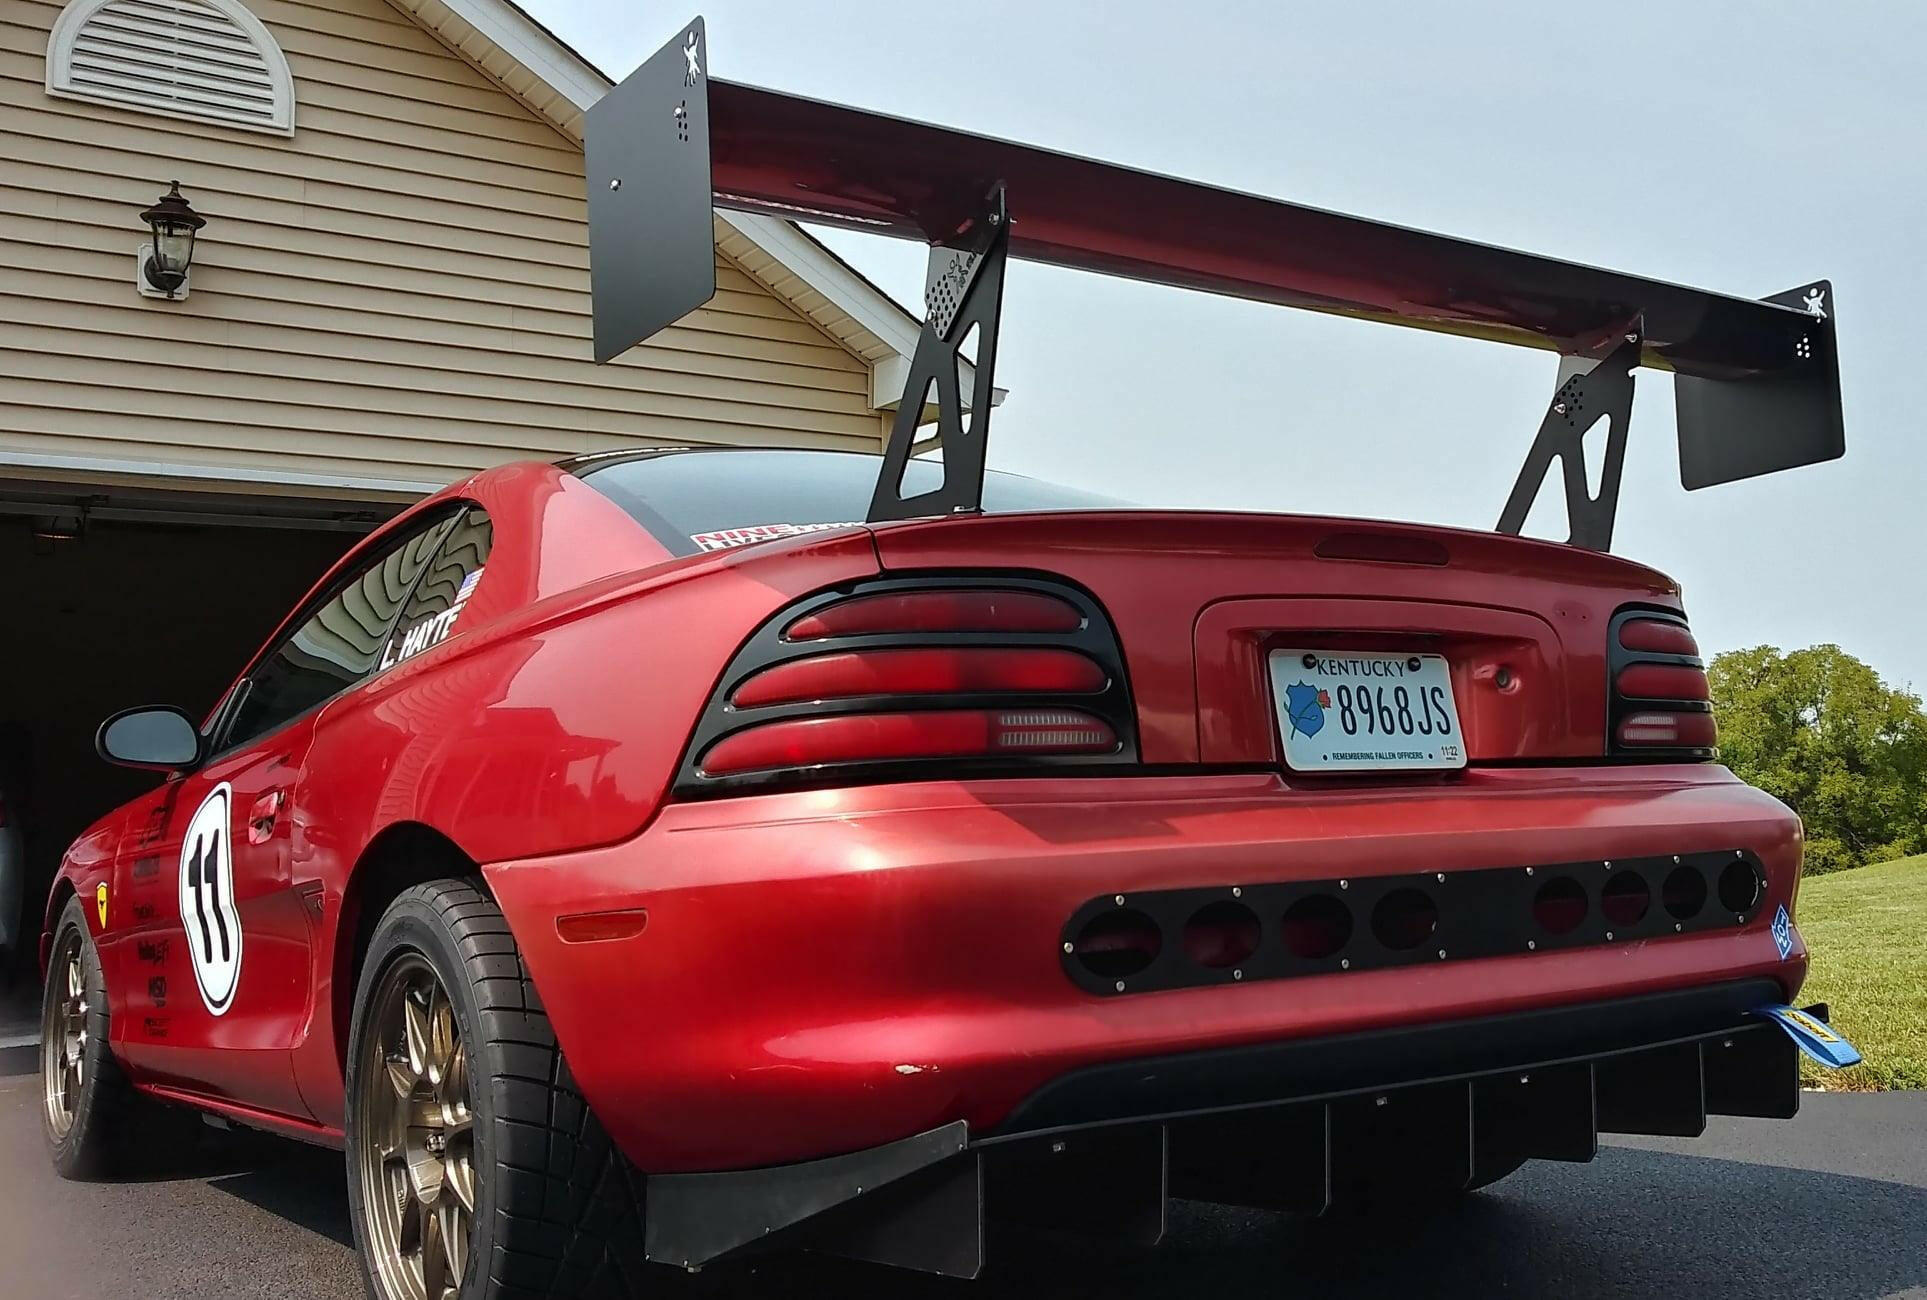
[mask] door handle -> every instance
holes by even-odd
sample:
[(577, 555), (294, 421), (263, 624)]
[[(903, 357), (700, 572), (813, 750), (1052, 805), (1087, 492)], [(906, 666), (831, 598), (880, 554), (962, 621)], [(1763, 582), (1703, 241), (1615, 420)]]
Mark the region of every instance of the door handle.
[(248, 844), (259, 845), (268, 842), (272, 837), (277, 819), (284, 802), (284, 791), (277, 789), (266, 792), (257, 798), (251, 808), (248, 820)]

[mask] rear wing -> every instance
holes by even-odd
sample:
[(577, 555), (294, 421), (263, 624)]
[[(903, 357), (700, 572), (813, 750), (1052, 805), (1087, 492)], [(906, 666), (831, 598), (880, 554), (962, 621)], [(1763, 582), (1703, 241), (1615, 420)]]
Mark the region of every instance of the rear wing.
[[(586, 133), (596, 359), (608, 361), (708, 301), (716, 291), (712, 207), (737, 209), (920, 240), (931, 246), (925, 319), (869, 516), (873, 520), (979, 510), (1005, 262), (1012, 257), (1560, 353), (1555, 392), (1498, 524), (1516, 534), (1558, 459), (1573, 544), (1610, 548), (1636, 366), (1674, 371), (1682, 485), (1691, 490), (1840, 457), (1844, 448), (1831, 285), (1821, 279), (1762, 300), (1736, 297), (1406, 228), (712, 78), (700, 17), (588, 111)], [(899, 483), (927, 406), (934, 401), (945, 474), (941, 489), (906, 499)], [(1603, 418), (1607, 423), (1600, 492), (1587, 489), (1585, 434)], [(975, 401), (961, 401), (957, 361), (976, 333)]]

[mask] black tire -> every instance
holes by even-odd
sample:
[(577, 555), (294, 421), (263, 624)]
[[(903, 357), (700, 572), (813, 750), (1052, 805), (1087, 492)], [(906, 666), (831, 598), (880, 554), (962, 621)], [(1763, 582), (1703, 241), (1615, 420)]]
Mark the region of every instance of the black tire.
[[(110, 1020), (103, 972), (79, 898), (70, 899), (57, 924), (42, 1009), (41, 1036), (42, 1130), (55, 1168), (63, 1178), (80, 1180), (104, 1177), (123, 1165), (136, 1104), (136, 1093), (109, 1047)], [(62, 1003), (71, 1003), (67, 969), (71, 959), (77, 966), (80, 988), (79, 1022), (85, 1033), (79, 1053), (79, 1083), (68, 1095), (72, 1104), (57, 1109), (68, 1117), (64, 1131), (56, 1118), (57, 1104), (52, 1096), (62, 1044), (53, 1042), (57, 1024), (71, 1023), (62, 1017)]]
[(371, 1223), (363, 1197), (364, 1072), (371, 1067), (371, 1001), (388, 969), (416, 954), (429, 964), (445, 992), (465, 1052), (473, 1126), (474, 1202), (461, 1300), (519, 1300), (556, 1296), (622, 1299), (640, 1294), (653, 1267), (643, 1261), (642, 1180), (616, 1148), (580, 1096), (507, 924), (478, 882), (446, 880), (410, 888), (395, 899), (375, 927), (358, 982), (348, 1054), (346, 1131), (351, 1218), (368, 1293), (377, 1300), (402, 1300), (380, 1287), (370, 1256)]

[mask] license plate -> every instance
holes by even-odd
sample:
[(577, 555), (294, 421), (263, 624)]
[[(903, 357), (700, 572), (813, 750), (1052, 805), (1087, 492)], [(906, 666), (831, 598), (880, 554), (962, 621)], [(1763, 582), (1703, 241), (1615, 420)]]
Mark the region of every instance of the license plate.
[(1298, 771), (1458, 770), (1466, 761), (1447, 660), (1441, 655), (1282, 649), (1270, 653), (1269, 664), (1276, 713), (1287, 766)]

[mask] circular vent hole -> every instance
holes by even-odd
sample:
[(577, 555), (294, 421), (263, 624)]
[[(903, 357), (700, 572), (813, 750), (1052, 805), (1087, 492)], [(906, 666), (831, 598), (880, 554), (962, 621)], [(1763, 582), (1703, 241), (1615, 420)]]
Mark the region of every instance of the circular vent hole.
[(1387, 948), (1398, 951), (1410, 950), (1425, 942), (1437, 928), (1438, 912), (1434, 901), (1422, 891), (1411, 888), (1400, 888), (1388, 893), (1373, 909), (1371, 921), (1373, 935)]
[(1073, 941), (1073, 957), (1093, 975), (1110, 981), (1134, 975), (1149, 967), (1161, 951), (1162, 935), (1157, 925), (1149, 916), (1133, 909), (1120, 908), (1105, 911), (1088, 921)]
[(1347, 945), (1355, 925), (1350, 910), (1334, 896), (1316, 893), (1299, 899), (1286, 910), (1282, 920), (1282, 934), (1284, 945), (1294, 956), (1305, 959), (1321, 959), (1335, 955)]
[(1233, 967), (1248, 959), (1257, 948), (1260, 935), (1260, 924), (1256, 915), (1241, 903), (1220, 901), (1206, 905), (1194, 913), (1183, 929), (1184, 952), (1197, 964), (1214, 969)]
[(1585, 889), (1571, 877), (1556, 877), (1543, 883), (1534, 896), (1532, 907), (1534, 920), (1542, 930), (1553, 935), (1563, 935), (1574, 931), (1585, 920), (1589, 906)]
[(1634, 871), (1623, 871), (1610, 879), (1601, 891), (1601, 910), (1608, 922), (1620, 926), (1632, 925), (1643, 919), (1651, 908), (1651, 891), (1644, 878)]
[(1667, 913), (1677, 920), (1684, 921), (1697, 916), (1704, 907), (1708, 894), (1705, 878), (1696, 868), (1681, 865), (1669, 873), (1662, 885), (1662, 904)]
[(1736, 914), (1748, 913), (1759, 901), (1762, 891), (1762, 882), (1752, 865), (1742, 860), (1734, 860), (1721, 871), (1718, 887), (1720, 901), (1726, 911)]

